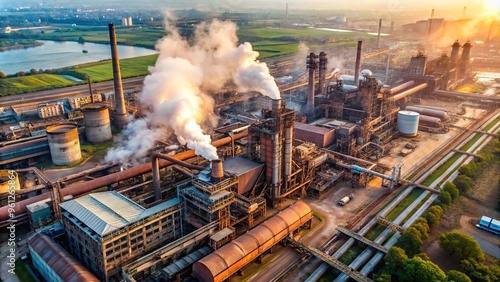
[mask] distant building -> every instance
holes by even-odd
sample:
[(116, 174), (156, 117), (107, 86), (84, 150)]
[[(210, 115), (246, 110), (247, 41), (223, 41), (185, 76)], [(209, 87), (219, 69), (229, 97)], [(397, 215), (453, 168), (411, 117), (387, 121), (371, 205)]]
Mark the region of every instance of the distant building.
[(122, 20), (122, 26), (128, 26), (128, 19), (125, 17), (123, 17)]
[(6, 26), (8, 27), (3, 28), (1, 31), (6, 34), (11, 33), (11, 29), (12, 30), (10, 26)]
[(133, 25), (132, 18), (133, 17), (128, 17), (128, 26), (132, 26)]
[(73, 200), (61, 203), (62, 220), (68, 237), (68, 248), (73, 255), (102, 281), (109, 281), (113, 277), (121, 277), (120, 270), (122, 265), (140, 256), (182, 236), (181, 222), (182, 204), (180, 200), (176, 198), (146, 209), (115, 191), (90, 194)]
[(60, 116), (65, 114), (65, 111), (64, 106), (62, 102), (58, 102), (60, 103), (50, 104), (40, 105), (38, 108), (38, 113), (39, 117), (43, 119), (52, 117), (56, 116)]

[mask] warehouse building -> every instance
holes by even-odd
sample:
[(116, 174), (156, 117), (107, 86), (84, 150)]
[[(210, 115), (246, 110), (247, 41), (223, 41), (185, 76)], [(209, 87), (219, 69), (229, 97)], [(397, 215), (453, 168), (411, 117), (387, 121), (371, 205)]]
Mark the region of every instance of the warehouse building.
[(103, 281), (108, 281), (120, 272), (120, 267), (129, 261), (168, 242), (182, 237), (181, 215), (182, 207), (180, 200), (176, 198), (146, 209), (117, 192), (113, 191), (91, 194), (69, 201), (60, 204), (63, 222), (68, 238), (70, 252), (93, 273)]

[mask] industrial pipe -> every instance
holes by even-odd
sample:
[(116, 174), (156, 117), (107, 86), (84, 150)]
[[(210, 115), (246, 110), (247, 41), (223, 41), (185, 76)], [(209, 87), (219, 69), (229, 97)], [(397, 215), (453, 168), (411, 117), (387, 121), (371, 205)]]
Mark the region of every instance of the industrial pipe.
[(167, 160), (168, 161), (190, 169), (203, 170), (205, 169), (205, 167), (192, 164), (182, 161), (173, 157), (169, 156), (159, 153), (153, 153), (151, 157), (152, 159), (153, 186), (155, 198), (155, 202), (161, 200), (161, 191), (159, 165), (159, 159)]
[(390, 100), (395, 101), (397, 101), (403, 98), (413, 94), (421, 90), (426, 88), (428, 85), (426, 82), (415, 87), (405, 91), (401, 93), (394, 96), (390, 97)]
[[(132, 168), (95, 179), (90, 181), (65, 188), (60, 191), (63, 196), (70, 195), (76, 197), (82, 194), (90, 192), (101, 187), (107, 186), (117, 182), (137, 176), (152, 171), (152, 163), (146, 163)], [(47, 192), (40, 195), (23, 200), (16, 203), (14, 210), (9, 210), (9, 206), (0, 207), (0, 221), (4, 221), (10, 218), (10, 212), (17, 216), (26, 212), (26, 206), (30, 204), (48, 199), (50, 199), (50, 193)], [(180, 160), (185, 160), (195, 156), (195, 153), (192, 149), (172, 156), (171, 157)], [(226, 137), (213, 142), (212, 143), (213, 146), (218, 147), (231, 143), (231, 137)], [(248, 135), (248, 131), (244, 131), (233, 136), (234, 140), (243, 138)], [(161, 168), (169, 166), (174, 163), (164, 160), (159, 162), (159, 167)]]
[(415, 81), (411, 80), (412, 81), (409, 81), (397, 86), (390, 89), (390, 94), (393, 94), (400, 91), (412, 86), (415, 84)]

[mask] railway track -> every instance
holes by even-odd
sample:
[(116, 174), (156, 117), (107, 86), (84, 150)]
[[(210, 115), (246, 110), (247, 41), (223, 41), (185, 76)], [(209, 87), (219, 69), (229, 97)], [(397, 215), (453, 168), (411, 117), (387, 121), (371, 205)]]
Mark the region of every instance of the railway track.
[[(464, 133), (476, 131), (499, 114), (499, 110), (497, 109), (488, 113), (481, 118), (475, 121), (469, 126), (458, 133), (456, 137), (450, 140), (437, 149), (437, 151), (417, 165), (409, 174), (407, 181), (419, 184), (424, 181), (427, 177), (434, 170), (433, 167), (442, 163), (442, 160), (459, 145), (466, 142), (470, 135)], [(383, 203), (389, 204), (381, 211), (377, 215), (383, 217), (412, 192), (415, 186), (407, 186), (392, 202), (386, 200), (390, 195), (394, 194), (396, 190), (389, 190), (370, 203), (363, 211), (350, 220), (346, 228), (351, 229), (364, 219), (368, 221), (358, 233), (362, 235), (366, 234), (377, 223), (376, 216), (369, 221), (365, 216)], [(427, 197), (430, 192), (426, 191), (422, 195), (413, 202), (401, 215), (392, 222), (397, 224), (402, 223), (404, 219), (411, 215), (410, 219), (405, 222), (402, 228), (406, 228), (432, 204), (437, 195), (433, 195), (427, 199), (423, 205), (416, 211), (411, 214), (412, 210)], [(280, 281), (294, 269), (301, 269), (311, 262), (312, 257), (305, 255), (284, 270), (276, 277), (271, 281)], [(332, 253), (339, 237), (339, 232), (337, 231), (323, 244), (317, 248), (328, 254)], [(354, 238), (349, 238), (336, 252), (332, 257), (337, 259), (341, 257), (355, 242)], [(305, 281), (317, 281), (329, 267), (324, 263)], [(391, 229), (387, 229), (374, 241), (381, 244), (392, 233)], [(365, 263), (372, 256), (372, 252), (368, 254), (367, 249), (362, 254), (363, 258), (359, 259), (361, 265)], [(394, 236), (385, 244), (394, 244), (400, 236)], [(367, 269), (375, 267), (370, 265), (360, 270), (363, 274), (368, 275)], [(337, 281), (345, 281), (348, 276), (341, 275)], [(374, 255), (381, 258), (382, 253), (378, 252)], [(370, 261), (373, 265), (374, 258)]]

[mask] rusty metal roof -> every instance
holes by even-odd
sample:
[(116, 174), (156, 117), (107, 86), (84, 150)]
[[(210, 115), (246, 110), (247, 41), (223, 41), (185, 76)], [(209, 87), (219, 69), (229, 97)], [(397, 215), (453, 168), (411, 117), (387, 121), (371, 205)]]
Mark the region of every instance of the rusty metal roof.
[[(74, 281), (99, 282), (99, 280), (65, 250), (48, 236), (41, 233), (38, 233), (29, 239), (29, 247), (33, 258), (40, 258), (60, 277), (62, 281)], [(43, 277), (49, 280), (50, 280), (50, 277)]]

